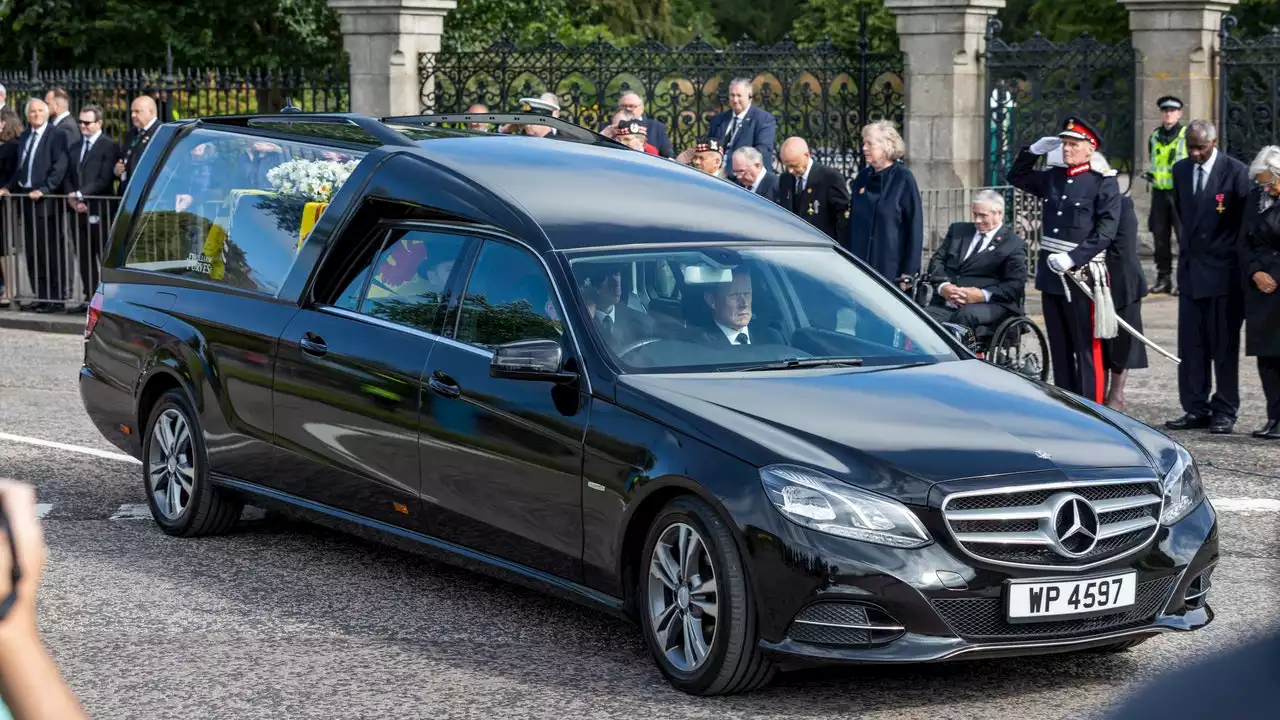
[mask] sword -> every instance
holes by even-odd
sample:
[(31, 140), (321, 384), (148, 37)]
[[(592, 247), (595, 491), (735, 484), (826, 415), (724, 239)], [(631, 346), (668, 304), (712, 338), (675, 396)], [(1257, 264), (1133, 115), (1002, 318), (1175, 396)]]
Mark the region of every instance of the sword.
[[(1118, 316), (1115, 319), (1119, 327), (1127, 332), (1136, 339), (1140, 341), (1150, 348), (1176, 363), (1180, 364), (1181, 360), (1176, 356), (1161, 347), (1134, 329), (1123, 319)], [(1069, 271), (1062, 274), (1069, 278), (1092, 300), (1092, 291), (1073, 273)]]

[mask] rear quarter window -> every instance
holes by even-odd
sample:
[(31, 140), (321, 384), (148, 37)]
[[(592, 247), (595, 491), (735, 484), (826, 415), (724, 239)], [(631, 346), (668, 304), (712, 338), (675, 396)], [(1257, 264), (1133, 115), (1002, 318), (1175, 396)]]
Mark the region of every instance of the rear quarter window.
[(333, 195), (366, 153), (331, 149), (324, 146), (201, 129), (193, 132), (176, 145), (160, 170), (143, 204), (124, 267), (199, 279), (271, 295), (277, 294), (306, 235), (324, 211)]

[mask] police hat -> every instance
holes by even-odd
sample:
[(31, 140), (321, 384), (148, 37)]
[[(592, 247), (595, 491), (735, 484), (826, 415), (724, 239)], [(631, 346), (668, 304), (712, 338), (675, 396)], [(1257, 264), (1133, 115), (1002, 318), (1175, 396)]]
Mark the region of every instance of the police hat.
[(721, 143), (717, 140), (713, 138), (707, 138), (698, 141), (695, 147), (695, 153), (712, 152), (717, 152), (723, 154), (724, 149)]
[(647, 136), (647, 129), (644, 124), (636, 120), (620, 120), (615, 127), (615, 132), (616, 136), (634, 135), (638, 134)]
[(556, 103), (546, 101), (540, 98), (521, 98), (519, 101), (524, 112), (539, 115), (548, 116), (552, 116), (554, 112), (560, 109)]
[(1097, 149), (1101, 149), (1102, 145), (1101, 139), (1097, 132), (1084, 121), (1077, 117), (1072, 116), (1067, 118), (1064, 124), (1063, 130), (1059, 133), (1059, 137), (1067, 138), (1068, 137), (1088, 141)]
[(1159, 109), (1164, 110), (1181, 110), (1184, 105), (1180, 99), (1174, 96), (1165, 96), (1160, 98), (1157, 102)]

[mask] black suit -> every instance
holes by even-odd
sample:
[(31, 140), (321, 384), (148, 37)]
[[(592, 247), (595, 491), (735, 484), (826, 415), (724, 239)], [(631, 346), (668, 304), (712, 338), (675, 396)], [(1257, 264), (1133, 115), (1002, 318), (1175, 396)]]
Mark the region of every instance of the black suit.
[(50, 121), (58, 132), (62, 133), (66, 142), (66, 146), (69, 148), (79, 142), (82, 136), (79, 129), (78, 118), (75, 114), (70, 113), (59, 122), (54, 122), (51, 117)]
[[(712, 323), (708, 326), (692, 326), (688, 328), (685, 340), (710, 347), (729, 348), (735, 345), (717, 324)], [(779, 331), (762, 323), (748, 324), (746, 330), (750, 345), (783, 345), (787, 344)]]
[[(1240, 404), (1238, 365), (1240, 335), (1244, 317), (1242, 274), (1239, 261), (1244, 213), (1251, 187), (1247, 166), (1219, 150), (1202, 192), (1193, 193), (1197, 165), (1190, 157), (1174, 164), (1174, 202), (1181, 224), (1177, 270), (1179, 296), (1178, 348), (1182, 362), (1179, 366), (1179, 391), (1182, 407), (1188, 414), (1200, 417), (1215, 416), (1234, 422)], [(1216, 390), (1210, 398), (1211, 375), (1216, 378)]]
[(126, 161), (125, 175), (121, 178), (121, 193), (132, 177), (140, 158), (162, 121), (157, 118), (148, 130), (140, 131), (135, 127), (130, 129), (125, 138), (121, 151), (121, 157)]
[[(31, 200), (24, 197), (17, 200), (24, 228), (26, 254), (29, 277), (39, 302), (62, 302), (64, 298), (64, 276), (66, 272), (63, 239), (57, 235), (57, 211), (63, 201), (50, 198)], [(45, 195), (57, 194), (63, 189), (68, 163), (65, 135), (47, 123), (33, 153), (29, 149), (29, 143), (36, 132), (29, 127), (19, 138), (20, 157), (19, 164), (5, 186), (12, 194), (25, 196), (36, 189)], [(32, 183), (27, 184), (28, 174)]]
[(936, 291), (926, 312), (940, 321), (962, 324), (977, 333), (981, 326), (993, 331), (997, 324), (1009, 316), (1022, 313), (1026, 282), (1028, 278), (1028, 250), (1025, 240), (1002, 224), (983, 246), (975, 246), (977, 226), (970, 222), (959, 222), (951, 225), (943, 242), (930, 260), (928, 271), (929, 280), (937, 289), (945, 282), (961, 287), (973, 287), (990, 292), (990, 302), (965, 305), (958, 309), (948, 306), (942, 294)]
[(87, 138), (83, 138), (71, 148), (68, 194), (79, 194), (87, 207), (86, 212), (73, 214), (73, 230), (79, 255), (80, 274), (86, 296), (91, 296), (97, 285), (102, 252), (106, 242), (114, 208), (113, 202), (106, 198), (114, 194), (114, 165), (119, 156), (119, 148), (109, 136), (101, 134), (86, 151)]
[(808, 178), (801, 192), (796, 194), (798, 178), (790, 173), (785, 173), (780, 177), (776, 198), (777, 204), (792, 211), (834, 239), (838, 239), (850, 204), (850, 197), (846, 181), (837, 171), (814, 161), (809, 171)]
[(624, 349), (633, 343), (643, 339), (654, 337), (655, 333), (653, 320), (647, 315), (631, 308), (622, 301), (614, 306), (612, 316), (606, 315), (598, 307), (594, 314), (597, 330), (608, 347), (616, 352)]
[[(1126, 195), (1121, 198), (1122, 207), (1119, 225), (1114, 241), (1107, 249), (1105, 257), (1112, 299), (1118, 317), (1122, 318), (1136, 330), (1142, 333), (1141, 301), (1149, 292), (1138, 249), (1138, 218), (1131, 198)], [(1146, 346), (1121, 328), (1115, 337), (1103, 341), (1104, 366), (1112, 373), (1121, 373), (1131, 369), (1139, 369), (1148, 367)]]
[(724, 157), (729, 158), (739, 147), (752, 146), (762, 154), (764, 168), (772, 167), (777, 131), (777, 120), (772, 114), (753, 104), (746, 111), (744, 119), (735, 130), (733, 126), (735, 115), (731, 109), (720, 112), (711, 119), (708, 130), (708, 137), (724, 143)]
[[(759, 185), (753, 192), (758, 195), (776, 203), (780, 184), (779, 176), (775, 173), (769, 172), (767, 169), (762, 172), (762, 176), (759, 180)], [(743, 186), (749, 188), (749, 186)]]

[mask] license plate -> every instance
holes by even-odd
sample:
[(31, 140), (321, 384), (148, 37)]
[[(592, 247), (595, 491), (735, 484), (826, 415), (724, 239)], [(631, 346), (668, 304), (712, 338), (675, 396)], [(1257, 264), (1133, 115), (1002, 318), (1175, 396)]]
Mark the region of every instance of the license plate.
[(1008, 586), (1007, 617), (1012, 622), (1025, 622), (1046, 619), (1068, 619), (1074, 617), (1099, 616), (1123, 611), (1135, 604), (1136, 590), (1136, 572), (1111, 576), (1048, 582), (1010, 582)]

